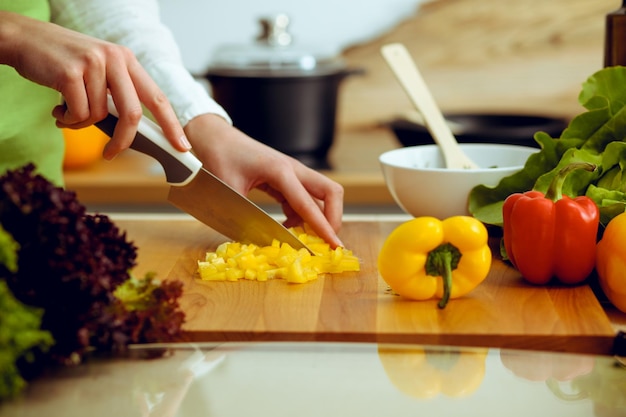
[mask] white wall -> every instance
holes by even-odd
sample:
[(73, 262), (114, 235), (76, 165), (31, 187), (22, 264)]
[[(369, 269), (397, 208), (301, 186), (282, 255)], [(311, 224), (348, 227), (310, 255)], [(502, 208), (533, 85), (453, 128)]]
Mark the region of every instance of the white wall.
[(308, 1), (296, 0), (159, 0), (163, 20), (171, 29), (180, 46), (184, 61), (189, 70), (199, 73), (206, 69), (216, 46), (225, 43), (251, 43), (260, 32), (259, 17), (270, 15), (280, 12), (287, 13), (291, 19), (291, 32), (296, 43), (302, 48), (310, 47), (316, 51), (335, 53), (348, 46), (368, 40), (387, 30), (407, 16), (414, 13), (424, 0), (312, 0)]

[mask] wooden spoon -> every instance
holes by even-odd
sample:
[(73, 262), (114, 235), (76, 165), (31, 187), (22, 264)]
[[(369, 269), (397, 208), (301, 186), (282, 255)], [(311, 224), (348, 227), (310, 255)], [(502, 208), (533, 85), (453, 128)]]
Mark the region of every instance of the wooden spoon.
[(447, 167), (454, 169), (470, 169), (478, 167), (460, 148), (456, 140), (434, 100), (415, 63), (406, 48), (400, 43), (386, 44), (381, 48), (381, 52), (387, 63), (392, 70), (407, 94), (424, 119), (426, 126), (441, 150)]

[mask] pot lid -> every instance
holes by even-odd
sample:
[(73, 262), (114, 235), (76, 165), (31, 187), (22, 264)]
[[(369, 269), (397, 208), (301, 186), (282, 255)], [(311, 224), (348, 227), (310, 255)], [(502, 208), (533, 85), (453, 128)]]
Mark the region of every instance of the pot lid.
[(275, 75), (279, 76), (292, 75), (318, 75), (322, 73), (335, 72), (344, 68), (343, 61), (335, 55), (295, 45), (292, 37), (288, 30), (290, 19), (286, 14), (279, 14), (274, 16), (261, 18), (259, 22), (261, 26), (261, 33), (253, 44), (229, 44), (223, 45), (217, 49), (211, 62), (209, 73), (224, 73), (242, 75)]

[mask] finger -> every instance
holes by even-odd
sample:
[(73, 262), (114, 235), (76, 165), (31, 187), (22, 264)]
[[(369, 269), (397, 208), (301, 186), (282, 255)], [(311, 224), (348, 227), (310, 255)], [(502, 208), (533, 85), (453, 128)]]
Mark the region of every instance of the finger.
[(270, 187), (266, 183), (256, 188), (266, 193), (276, 201), (281, 207), (282, 212), (286, 216), (286, 220), (282, 223), (286, 227), (293, 227), (301, 225), (304, 221), (300, 215), (294, 210), (282, 194), (278, 191)]
[(310, 225), (317, 235), (327, 242), (333, 248), (345, 246), (339, 238), (335, 229), (329, 222), (323, 213), (311, 199), (312, 204), (307, 205), (306, 208), (302, 208), (294, 209), (306, 224)]
[(327, 219), (335, 231), (340, 230), (342, 224), (344, 207), (343, 205), (344, 195), (343, 187), (342, 187), (337, 184), (332, 186), (332, 188), (323, 188), (323, 191), (319, 192), (315, 191), (315, 187), (309, 188), (309, 192), (314, 196), (322, 201), (323, 201), (323, 209), (325, 218)]
[(163, 131), (164, 135), (174, 147), (180, 151), (186, 151), (190, 150), (191, 146), (175, 113), (165, 95), (142, 67), (139, 64), (130, 66), (129, 73), (135, 84), (139, 98), (141, 101), (151, 113)]
[(344, 192), (343, 187), (339, 184), (320, 173), (303, 166), (296, 168), (297, 176), (301, 181), (303, 186), (307, 191), (318, 203), (326, 218), (336, 232), (341, 228), (343, 217), (343, 210)]
[(113, 134), (112, 140), (107, 143), (103, 152), (103, 157), (110, 160), (120, 152), (128, 148), (134, 139), (140, 119), (143, 115), (143, 110), (132, 81), (124, 66), (112, 65), (107, 69), (107, 79), (110, 93), (118, 113), (118, 121)]
[[(92, 66), (85, 74), (85, 80), (82, 88), (77, 88), (77, 94), (64, 96), (63, 103), (53, 109), (53, 116), (57, 118), (57, 126), (76, 129), (79, 128), (87, 127), (105, 118), (108, 113), (107, 102), (106, 73), (102, 67), (98, 66)], [(79, 97), (79, 100), (66, 97), (75, 97)], [(80, 106), (80, 110), (71, 110), (79, 107), (76, 106)], [(74, 106), (75, 102), (81, 103)]]
[(107, 98), (108, 94), (107, 82), (106, 63), (102, 61), (102, 65), (93, 65), (85, 75), (85, 87), (89, 103), (90, 119), (92, 124), (105, 118), (108, 114)]
[(56, 121), (57, 127), (83, 127), (76, 125), (83, 124), (89, 117), (89, 101), (84, 83), (81, 78), (81, 82), (69, 82), (61, 93), (63, 98), (64, 104), (54, 107), (52, 114)]
[(297, 213), (304, 222), (311, 226), (318, 236), (322, 238), (334, 248), (343, 245), (342, 241), (337, 236), (335, 227), (331, 224), (316, 200), (311, 195), (296, 176), (283, 176), (282, 182), (274, 187), (278, 190), (282, 190), (282, 195), (291, 208)]

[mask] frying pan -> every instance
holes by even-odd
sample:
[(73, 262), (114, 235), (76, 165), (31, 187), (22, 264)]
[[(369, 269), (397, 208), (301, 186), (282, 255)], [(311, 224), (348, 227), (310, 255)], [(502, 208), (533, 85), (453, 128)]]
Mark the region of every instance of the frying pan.
[[(535, 132), (542, 131), (555, 138), (559, 137), (568, 124), (567, 119), (538, 115), (527, 114), (487, 113), (450, 113), (444, 115), (446, 120), (452, 122), (456, 139), (461, 143), (500, 143), (539, 147), (533, 138)], [(435, 143), (425, 126), (407, 118), (401, 117), (391, 121), (387, 125), (394, 133), (398, 141), (404, 146), (411, 146)]]

